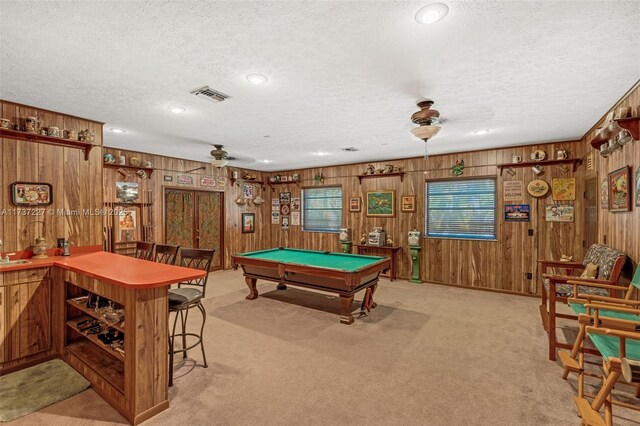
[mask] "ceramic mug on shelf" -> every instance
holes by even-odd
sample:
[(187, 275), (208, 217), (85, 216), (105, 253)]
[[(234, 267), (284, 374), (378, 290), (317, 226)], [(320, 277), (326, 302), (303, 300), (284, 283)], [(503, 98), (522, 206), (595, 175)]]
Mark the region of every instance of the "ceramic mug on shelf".
[(557, 159), (567, 159), (568, 157), (568, 153), (566, 150), (562, 149), (557, 151)]
[(52, 126), (47, 129), (47, 134), (48, 136), (57, 137), (59, 136), (59, 128), (54, 126)]
[(600, 147), (600, 155), (603, 157), (607, 157), (610, 153), (608, 146), (608, 143), (604, 142)]
[(146, 178), (147, 176), (146, 172), (144, 172), (146, 171), (141, 169), (136, 172), (139, 177), (142, 178)]
[(126, 165), (126, 157), (124, 155), (120, 155), (119, 158), (119, 164), (122, 165)]
[(25, 120), (25, 128), (27, 132), (32, 133), (37, 133), (38, 131), (38, 121), (36, 117), (27, 117)]
[(10, 120), (4, 118), (0, 118), (0, 128), (9, 129), (11, 128), (11, 124)]
[(150, 168), (152, 168), (153, 165), (151, 161), (146, 161), (145, 163), (145, 167)]
[(612, 137), (608, 142), (608, 146), (609, 152), (612, 152), (617, 150), (621, 148), (621, 147), (618, 143), (617, 137)]
[(71, 130), (67, 130), (66, 138), (70, 140), (77, 140), (77, 138), (76, 131), (73, 129), (69, 129)]
[(513, 155), (512, 158), (512, 163), (518, 163), (522, 162), (522, 157), (518, 155)]
[(532, 167), (533, 172), (537, 175), (539, 175), (543, 172), (543, 168), (539, 165), (536, 165)]
[(506, 169), (506, 172), (511, 176), (515, 176), (516, 174), (516, 170), (511, 167), (510, 167)]
[(618, 144), (621, 145), (625, 145), (633, 141), (633, 139), (629, 131), (625, 130), (619, 134), (618, 140)]

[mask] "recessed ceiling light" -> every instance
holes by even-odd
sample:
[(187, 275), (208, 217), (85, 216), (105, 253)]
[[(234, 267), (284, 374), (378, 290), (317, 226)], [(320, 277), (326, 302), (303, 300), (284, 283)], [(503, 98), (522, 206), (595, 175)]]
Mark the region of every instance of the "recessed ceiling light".
[(265, 159), (263, 160), (258, 160), (258, 162), (263, 163), (272, 163), (273, 161), (274, 160)]
[(447, 5), (443, 3), (432, 3), (420, 9), (416, 14), (415, 18), (418, 23), (423, 24), (432, 24), (437, 22), (445, 18), (449, 11), (449, 9)]
[(266, 76), (259, 74), (253, 73), (255, 74), (250, 74), (246, 76), (246, 79), (250, 82), (254, 84), (259, 85), (264, 83), (268, 80)]
[(170, 106), (169, 109), (172, 113), (178, 114), (182, 113), (186, 111), (186, 108), (179, 106)]
[(126, 133), (126, 131), (122, 129), (116, 128), (111, 128), (109, 129), (111, 132), (118, 133)]
[(316, 152), (314, 153), (313, 154), (313, 155), (318, 156), (327, 156), (331, 154), (327, 152)]
[(486, 129), (481, 129), (483, 130), (478, 130), (474, 132), (472, 132), (476, 135), (482, 135), (486, 134), (490, 132), (490, 130)]

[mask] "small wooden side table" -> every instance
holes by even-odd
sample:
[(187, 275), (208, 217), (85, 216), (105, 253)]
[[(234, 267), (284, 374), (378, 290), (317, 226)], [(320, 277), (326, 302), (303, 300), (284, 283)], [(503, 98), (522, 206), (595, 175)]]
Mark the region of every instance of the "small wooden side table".
[(376, 246), (362, 245), (358, 244), (360, 245), (356, 245), (357, 254), (378, 253), (382, 252), (384, 256), (391, 258), (390, 278), (393, 282), (397, 277), (397, 255), (401, 248), (400, 246)]
[(412, 259), (412, 273), (409, 282), (413, 283), (422, 284), (422, 281), (420, 277), (420, 260), (419, 255), (421, 250), (421, 246), (409, 246), (411, 261)]

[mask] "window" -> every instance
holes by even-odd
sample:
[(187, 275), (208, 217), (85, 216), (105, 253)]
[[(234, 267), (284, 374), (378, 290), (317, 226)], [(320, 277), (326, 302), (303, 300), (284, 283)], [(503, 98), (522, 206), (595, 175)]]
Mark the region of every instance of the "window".
[(491, 240), (496, 238), (496, 180), (492, 178), (485, 178), (481, 179), (466, 179), (426, 182), (426, 212), (426, 236), (431, 237)]
[(327, 232), (339, 232), (342, 222), (342, 187), (320, 187), (318, 188), (307, 188), (302, 190), (302, 223), (304, 231)]

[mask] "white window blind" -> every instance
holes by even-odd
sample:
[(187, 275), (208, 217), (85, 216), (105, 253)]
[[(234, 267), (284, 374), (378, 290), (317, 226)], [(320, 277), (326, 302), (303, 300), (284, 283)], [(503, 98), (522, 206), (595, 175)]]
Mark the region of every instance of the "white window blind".
[(496, 180), (492, 178), (485, 178), (481, 179), (467, 179), (426, 182), (426, 236), (431, 237), (473, 239), (483, 239), (487, 240), (496, 238)]
[(327, 232), (339, 232), (342, 222), (342, 187), (321, 187), (319, 188), (307, 188), (302, 190), (302, 223), (304, 231)]

